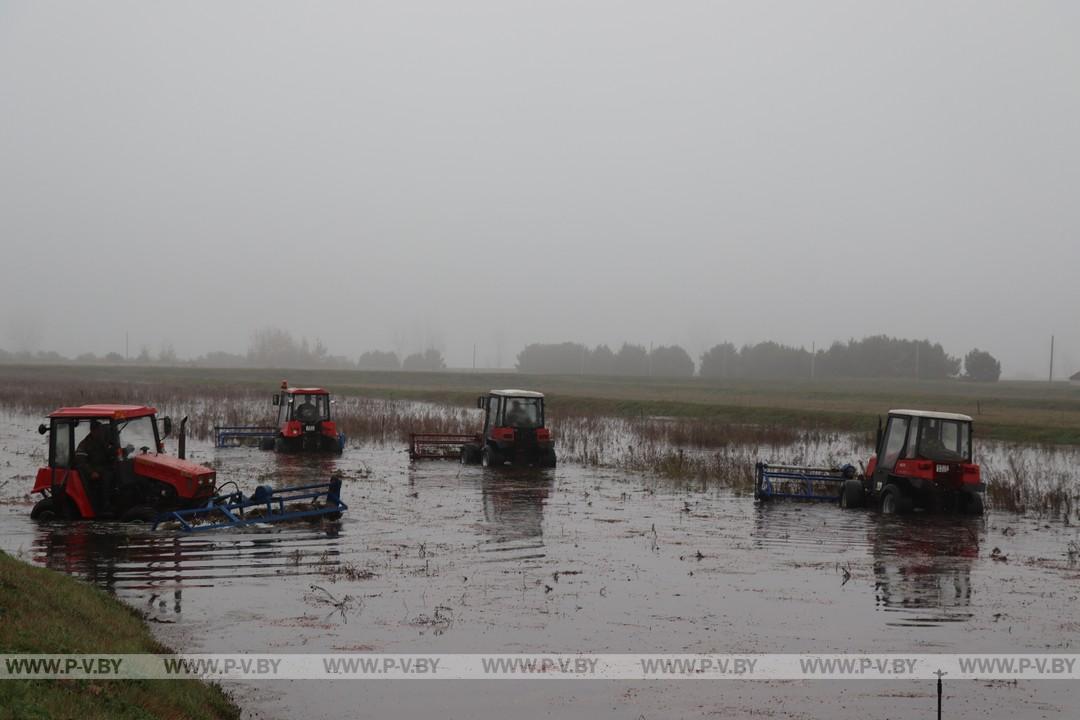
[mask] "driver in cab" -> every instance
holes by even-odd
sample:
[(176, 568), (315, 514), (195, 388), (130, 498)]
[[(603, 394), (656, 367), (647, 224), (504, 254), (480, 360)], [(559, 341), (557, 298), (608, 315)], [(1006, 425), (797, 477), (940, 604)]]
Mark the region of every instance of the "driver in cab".
[(75, 459), (76, 467), (98, 500), (95, 504), (99, 512), (110, 513), (110, 470), (112, 457), (106, 435), (106, 430), (103, 423), (93, 419), (88, 433), (76, 447)]

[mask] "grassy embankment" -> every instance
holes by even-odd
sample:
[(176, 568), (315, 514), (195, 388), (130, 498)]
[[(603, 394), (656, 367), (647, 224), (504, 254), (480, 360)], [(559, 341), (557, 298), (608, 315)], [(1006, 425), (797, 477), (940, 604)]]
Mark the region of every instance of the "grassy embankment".
[[(0, 552), (0, 653), (166, 653), (170, 651), (154, 640), (138, 613), (96, 587), (60, 573), (26, 564)], [(147, 720), (156, 718), (213, 720), (239, 717), (240, 711), (218, 686), (194, 680), (68, 680), (0, 680), (0, 719), (70, 719)]]
[[(471, 407), (476, 395), (492, 387), (522, 386), (547, 392), (552, 416), (598, 415), (620, 417), (663, 416), (705, 419), (718, 424), (751, 424), (782, 427), (872, 432), (878, 415), (896, 406), (967, 413), (975, 417), (977, 437), (1016, 442), (1080, 446), (1080, 386), (1064, 383), (1008, 382), (985, 384), (950, 381), (921, 382), (904, 380), (738, 381), (580, 376), (559, 376), (456, 372), (424, 373), (325, 370), (255, 370), (146, 367), (0, 366), (1, 399), (21, 407), (75, 404), (119, 395), (158, 403), (162, 392), (186, 394), (272, 393), (283, 377), (293, 385), (322, 384), (339, 395), (424, 400)], [(79, 383), (79, 393), (70, 393), (71, 383)], [(100, 394), (91, 385), (100, 384)]]

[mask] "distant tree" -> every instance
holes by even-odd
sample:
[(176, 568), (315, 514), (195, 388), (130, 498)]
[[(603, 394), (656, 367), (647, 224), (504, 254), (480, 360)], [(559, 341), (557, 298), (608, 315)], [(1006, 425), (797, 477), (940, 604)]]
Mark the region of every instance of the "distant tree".
[(149, 346), (143, 345), (140, 350), (139, 355), (135, 358), (135, 362), (139, 364), (150, 364), (152, 360), (150, 353)]
[(376, 351), (368, 351), (360, 355), (356, 364), (357, 368), (368, 370), (397, 370), (401, 368), (401, 363), (396, 353), (392, 352)]
[(599, 345), (589, 354), (586, 360), (586, 373), (596, 375), (613, 375), (616, 362), (616, 354), (606, 345)]
[(648, 353), (644, 346), (624, 343), (616, 355), (614, 366), (614, 373), (618, 375), (631, 376), (646, 376), (648, 372), (648, 364), (649, 358)]
[(221, 351), (212, 351), (196, 359), (195, 364), (202, 367), (227, 368), (232, 368), (249, 366), (249, 358), (243, 355), (230, 353)]
[(700, 368), (699, 372), (702, 377), (728, 379), (738, 377), (739, 373), (739, 352), (731, 342), (726, 342), (715, 346), (702, 355), (700, 362)]
[(114, 365), (124, 363), (125, 359), (123, 356), (116, 352), (110, 352), (104, 356), (103, 360), (105, 363)]
[(95, 354), (91, 352), (79, 354), (75, 359), (75, 362), (82, 364), (93, 364), (99, 362), (98, 358)]
[(516, 367), (520, 372), (531, 373), (564, 374), (580, 374), (585, 372), (589, 352), (586, 346), (578, 343), (566, 342), (557, 344), (546, 344), (534, 343), (527, 346), (517, 355)]
[(653, 349), (650, 358), (650, 372), (653, 376), (662, 377), (689, 377), (693, 376), (695, 368), (693, 361), (687, 352), (680, 346), (674, 345), (672, 346), (659, 346)]
[(996, 382), (1000, 379), (1001, 369), (1000, 362), (989, 353), (976, 348), (970, 351), (964, 358), (964, 364), (965, 376), (970, 380), (982, 382)]
[(402, 363), (402, 368), (407, 371), (437, 371), (445, 369), (445, 363), (442, 355), (440, 351), (434, 348), (430, 348), (422, 353), (415, 353), (406, 357)]
[(785, 379), (808, 378), (810, 374), (810, 353), (803, 348), (797, 348), (769, 341), (745, 346), (740, 350), (739, 365), (742, 377), (764, 379)]
[(178, 361), (178, 356), (174, 346), (169, 342), (165, 342), (161, 347), (158, 354), (158, 363), (165, 365), (175, 365)]

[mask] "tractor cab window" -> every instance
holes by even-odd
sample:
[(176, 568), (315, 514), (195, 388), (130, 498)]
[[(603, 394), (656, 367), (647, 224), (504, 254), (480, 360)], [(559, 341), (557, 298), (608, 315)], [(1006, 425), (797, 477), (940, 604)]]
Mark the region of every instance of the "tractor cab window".
[(53, 424), (51, 431), (52, 455), (50, 465), (54, 467), (67, 468), (72, 467), (72, 424), (67, 421), (58, 421)]
[(918, 447), (912, 456), (943, 462), (956, 462), (970, 460), (970, 427), (966, 422), (935, 418), (920, 418), (918, 436)]
[(488, 406), (486, 420), (486, 427), (490, 428), (500, 426), (500, 403), (501, 397), (492, 395), (488, 399)]
[(119, 435), (119, 446), (123, 451), (125, 457), (135, 454), (157, 451), (158, 441), (154, 421), (150, 415), (138, 418), (117, 422), (117, 428)]
[(294, 419), (304, 423), (314, 423), (329, 418), (328, 407), (328, 395), (303, 395), (297, 394), (292, 396), (292, 414)]
[(909, 421), (908, 417), (894, 417), (889, 419), (882, 455), (879, 466), (884, 469), (893, 469), (906, 443)]
[(539, 398), (515, 398), (508, 399), (504, 414), (504, 424), (509, 427), (528, 429), (540, 427), (542, 418)]

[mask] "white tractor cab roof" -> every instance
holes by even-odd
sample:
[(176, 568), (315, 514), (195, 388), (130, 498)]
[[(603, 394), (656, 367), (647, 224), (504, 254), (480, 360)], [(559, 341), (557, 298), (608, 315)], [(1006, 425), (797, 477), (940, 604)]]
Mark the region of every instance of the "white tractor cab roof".
[(889, 411), (889, 415), (895, 415), (915, 417), (919, 417), (966, 422), (970, 423), (973, 422), (972, 418), (966, 415), (953, 413), (904, 409), (895, 409)]
[(542, 398), (544, 397), (543, 393), (533, 391), (514, 389), (506, 389), (500, 390), (492, 389), (489, 394), (494, 396), (505, 397), (534, 398)]

